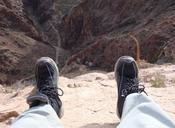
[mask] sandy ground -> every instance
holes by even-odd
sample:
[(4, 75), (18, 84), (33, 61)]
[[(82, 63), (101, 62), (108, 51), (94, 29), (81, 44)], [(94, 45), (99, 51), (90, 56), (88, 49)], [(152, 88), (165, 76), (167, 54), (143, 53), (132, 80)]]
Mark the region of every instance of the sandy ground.
[[(61, 97), (64, 104), (64, 109), (65, 113), (61, 121), (65, 128), (114, 128), (119, 124), (119, 119), (116, 114), (116, 102), (117, 98), (116, 85), (114, 78), (113, 72), (107, 73), (95, 71), (96, 72), (89, 73), (76, 77), (72, 79), (69, 79), (65, 77), (60, 77), (60, 86), (64, 91), (64, 95), (65, 96)], [(173, 120), (175, 120), (175, 65), (164, 65), (162, 66), (156, 66), (149, 68), (145, 69), (141, 69), (139, 74), (141, 82), (146, 86), (146, 92), (168, 113)], [(26, 104), (25, 99), (30, 93), (33, 87), (29, 86), (15, 91), (9, 91), (9, 89), (5, 89), (0, 86), (0, 114), (8, 112), (14, 110), (20, 113), (27, 109), (28, 105)], [(157, 88), (151, 87), (150, 80), (153, 79), (157, 72), (158, 73), (166, 76), (166, 87), (162, 88)], [(9, 128), (12, 119), (9, 119), (3, 122), (0, 122), (0, 128)]]

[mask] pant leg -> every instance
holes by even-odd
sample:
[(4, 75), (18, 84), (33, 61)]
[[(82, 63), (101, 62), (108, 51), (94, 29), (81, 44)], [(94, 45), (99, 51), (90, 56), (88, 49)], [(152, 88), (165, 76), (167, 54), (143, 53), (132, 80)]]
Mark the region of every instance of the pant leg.
[(160, 106), (153, 101), (153, 100), (143, 93), (139, 94), (137, 93), (132, 94), (128, 95), (124, 104), (123, 112), (122, 116), (121, 121), (117, 128), (175, 128), (175, 125), (168, 115), (162, 110)]
[(30, 109), (24, 112), (18, 117), (17, 118), (13, 123), (11, 127), (12, 128), (63, 128), (57, 115), (53, 108), (48, 104), (40, 106), (30, 108)]

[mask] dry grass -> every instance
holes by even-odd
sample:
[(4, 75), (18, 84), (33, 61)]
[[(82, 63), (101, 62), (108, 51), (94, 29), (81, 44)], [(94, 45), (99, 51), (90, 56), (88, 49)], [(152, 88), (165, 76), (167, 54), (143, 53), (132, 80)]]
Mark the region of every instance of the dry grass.
[(175, 85), (175, 79), (174, 77), (171, 81), (171, 82), (173, 85), (174, 87)]
[(152, 87), (159, 88), (166, 87), (165, 83), (166, 79), (166, 76), (161, 74), (162, 73), (157, 73), (153, 76), (155, 77), (150, 81), (152, 86)]

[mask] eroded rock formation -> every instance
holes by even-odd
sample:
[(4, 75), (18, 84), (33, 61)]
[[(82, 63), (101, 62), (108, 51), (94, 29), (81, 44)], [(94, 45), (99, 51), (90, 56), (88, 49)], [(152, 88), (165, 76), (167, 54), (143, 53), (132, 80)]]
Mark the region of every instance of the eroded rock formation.
[[(70, 67), (75, 64), (85, 65), (90, 68), (98, 68), (109, 71), (112, 71), (115, 63), (118, 58), (123, 55), (130, 55), (136, 58), (138, 49), (138, 43), (139, 41), (140, 53), (140, 58), (152, 63), (158, 62), (162, 63), (173, 60), (175, 58), (174, 54), (175, 40), (175, 0), (124, 0), (81, 0), (63, 0), (65, 1), (57, 0), (0, 0), (0, 63), (1, 61), (0, 70), (0, 83), (12, 83), (16, 80), (26, 76), (32, 73), (32, 65), (39, 56), (50, 56), (56, 60), (60, 69), (66, 65), (66, 67)], [(134, 37), (132, 39), (130, 35)]]
[[(141, 59), (154, 63), (158, 60), (164, 56), (165, 48), (169, 49), (172, 54), (173, 50), (169, 46), (175, 45), (175, 41), (171, 39), (175, 37), (175, 0), (156, 0), (158, 1), (150, 0), (142, 0), (138, 1), (134, 0), (129, 0), (125, 1), (121, 0), (85, 0), (77, 6), (72, 9), (71, 13), (63, 18), (63, 24), (64, 28), (61, 32), (62, 36), (62, 47), (66, 49), (70, 50), (73, 55), (74, 60), (76, 60), (75, 57), (84, 64), (88, 62), (92, 62), (94, 66), (102, 68), (106, 70), (112, 70), (115, 62), (118, 57), (124, 55), (131, 55), (136, 57), (136, 45), (134, 41), (130, 38), (129, 34), (131, 34), (137, 38), (140, 43)], [(97, 41), (100, 45), (94, 48)]]

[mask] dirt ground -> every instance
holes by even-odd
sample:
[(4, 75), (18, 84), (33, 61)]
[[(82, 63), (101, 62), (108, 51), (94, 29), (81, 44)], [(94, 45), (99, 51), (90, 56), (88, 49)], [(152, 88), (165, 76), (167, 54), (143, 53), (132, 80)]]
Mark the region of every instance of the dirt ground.
[[(61, 121), (65, 128), (115, 128), (119, 123), (119, 119), (116, 114), (116, 104), (117, 98), (116, 85), (114, 77), (113, 72), (109, 73), (97, 71), (94, 72), (75, 77), (71, 79), (64, 77), (60, 77), (59, 82), (60, 87), (64, 90), (64, 96), (61, 98), (64, 104), (64, 109), (65, 113)], [(160, 66), (155, 66), (145, 69), (141, 69), (139, 74), (140, 76), (141, 83), (146, 86), (146, 92), (168, 113), (173, 120), (175, 120), (175, 76), (175, 65), (164, 65)], [(16, 89), (12, 90), (1, 86), (0, 89), (0, 117), (4, 113), (11, 111), (15, 111), (21, 113), (28, 108), (28, 106), (25, 101), (25, 99), (30, 93), (33, 87), (31, 86), (26, 87), (23, 89)], [(154, 77), (158, 73), (164, 75), (166, 78), (165, 83), (166, 87), (159, 88), (155, 88), (151, 86), (150, 82)], [(3, 122), (0, 122), (0, 128), (9, 128), (11, 123), (13, 119), (11, 118)]]

